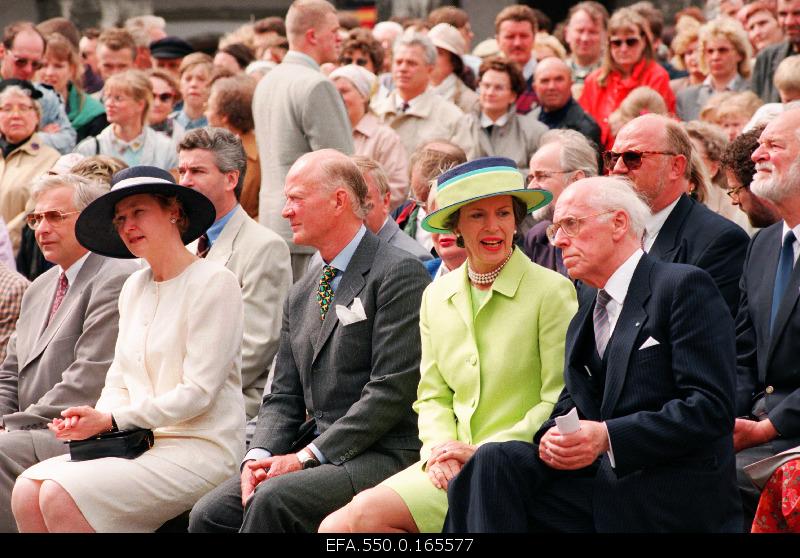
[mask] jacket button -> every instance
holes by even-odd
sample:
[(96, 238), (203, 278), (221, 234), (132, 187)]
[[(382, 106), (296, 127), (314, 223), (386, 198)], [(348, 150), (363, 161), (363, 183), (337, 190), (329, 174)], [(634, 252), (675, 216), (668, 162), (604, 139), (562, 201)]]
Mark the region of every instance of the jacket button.
[(472, 355), (469, 360), (469, 364), (473, 366), (475, 366), (477, 363), (477, 357), (474, 355)]
[(765, 390), (766, 393), (768, 394), (772, 394), (774, 391), (774, 387), (772, 386), (767, 386)]

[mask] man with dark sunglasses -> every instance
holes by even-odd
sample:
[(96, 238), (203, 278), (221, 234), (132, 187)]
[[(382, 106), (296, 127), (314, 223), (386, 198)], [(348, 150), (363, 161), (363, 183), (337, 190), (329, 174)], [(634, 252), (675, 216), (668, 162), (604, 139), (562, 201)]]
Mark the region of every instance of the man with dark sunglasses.
[(643, 249), (657, 259), (669, 262), (690, 264), (705, 270), (711, 275), (735, 317), (738, 305), (739, 295), (738, 285), (743, 266), (748, 237), (742, 228), (687, 196), (690, 182), (704, 180), (699, 168), (700, 161), (686, 132), (675, 121), (659, 115), (649, 114), (634, 119), (621, 129), (617, 136), (612, 150), (604, 155), (604, 163), (609, 174), (628, 176), (650, 207), (653, 216), (648, 220), (643, 241)]
[[(16, 22), (5, 27), (0, 52), (0, 76), (3, 80), (14, 78), (32, 81), (37, 70), (41, 68), (46, 44), (45, 40), (30, 22)], [(53, 90), (37, 83), (35, 87), (43, 94), (38, 100), (42, 109), (40, 134), (44, 142), (64, 154), (71, 152), (75, 145), (77, 135), (68, 118), (63, 105), (58, 96)]]

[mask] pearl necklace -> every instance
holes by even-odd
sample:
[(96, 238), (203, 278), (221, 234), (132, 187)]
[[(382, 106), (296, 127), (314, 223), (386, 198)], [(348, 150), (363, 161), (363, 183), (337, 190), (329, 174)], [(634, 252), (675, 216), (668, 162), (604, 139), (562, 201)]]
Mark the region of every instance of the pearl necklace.
[(468, 261), (467, 265), (468, 275), (471, 282), (480, 285), (492, 284), (506, 264), (507, 264), (511, 257), (514, 249), (513, 248), (505, 259), (495, 270), (485, 273), (478, 273), (472, 270)]

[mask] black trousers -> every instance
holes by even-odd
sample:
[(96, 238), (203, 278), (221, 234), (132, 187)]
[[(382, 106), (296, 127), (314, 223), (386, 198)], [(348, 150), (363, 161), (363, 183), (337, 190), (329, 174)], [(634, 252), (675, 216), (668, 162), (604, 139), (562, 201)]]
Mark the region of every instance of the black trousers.
[(444, 525), (444, 532), (455, 533), (573, 532), (586, 533), (595, 532), (592, 510), (592, 496), (595, 467), (569, 472), (555, 472), (538, 460), (538, 446), (528, 443), (515, 441), (482, 445), (451, 483), (448, 489), (449, 510)]

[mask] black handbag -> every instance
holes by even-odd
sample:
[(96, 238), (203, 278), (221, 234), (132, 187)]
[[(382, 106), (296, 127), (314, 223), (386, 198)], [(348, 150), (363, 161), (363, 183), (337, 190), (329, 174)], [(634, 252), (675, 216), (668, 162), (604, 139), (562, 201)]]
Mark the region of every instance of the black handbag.
[(71, 461), (81, 461), (109, 457), (117, 457), (132, 459), (137, 457), (152, 447), (154, 443), (154, 435), (151, 429), (131, 429), (119, 431), (108, 432), (83, 440), (65, 442), (69, 445)]

